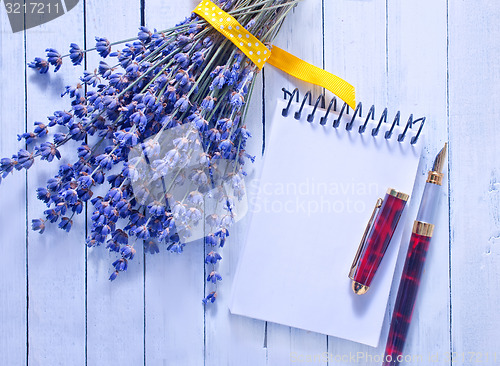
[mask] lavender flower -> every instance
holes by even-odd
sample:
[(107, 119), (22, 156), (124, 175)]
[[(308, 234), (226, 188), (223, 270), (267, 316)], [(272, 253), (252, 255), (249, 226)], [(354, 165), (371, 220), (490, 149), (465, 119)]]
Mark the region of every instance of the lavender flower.
[(79, 65), (80, 65), (83, 59), (84, 53), (82, 49), (76, 44), (75, 43), (71, 43), (70, 48), (70, 58), (74, 66)]
[(54, 157), (57, 157), (57, 159), (61, 159), (61, 155), (57, 148), (55, 144), (48, 142), (44, 142), (38, 147), (36, 147), (36, 151), (40, 154), (42, 160), (46, 160), (50, 162), (52, 161)]
[(47, 73), (49, 69), (49, 62), (39, 57), (36, 57), (33, 62), (27, 64), (31, 68), (37, 69), (41, 74)]
[(244, 98), (242, 94), (235, 92), (233, 92), (230, 102), (233, 107), (237, 110), (241, 109), (244, 103)]
[(42, 235), (45, 229), (45, 221), (40, 219), (33, 219), (32, 222), (32, 230), (37, 231)]
[(213, 271), (207, 276), (207, 281), (210, 282), (215, 283), (222, 280), (222, 276), (217, 272)]
[(71, 219), (67, 217), (63, 217), (60, 222), (58, 226), (62, 229), (68, 232), (69, 232), (72, 226), (72, 221)]
[(216, 264), (218, 261), (222, 259), (222, 258), (219, 253), (212, 251), (206, 256), (205, 263), (207, 263)]
[(101, 57), (105, 58), (111, 53), (111, 49), (110, 42), (105, 38), (99, 37), (95, 37), (96, 43), (96, 49), (98, 53)]
[(20, 149), (16, 157), (17, 163), (15, 166), (18, 171), (22, 168), (29, 169), (32, 165), (34, 162), (34, 158), (33, 154), (23, 149)]
[(214, 291), (212, 292), (210, 292), (202, 301), (205, 305), (209, 302), (214, 303), (216, 299), (217, 295), (218, 294)]
[(54, 71), (55, 73), (59, 70), (62, 65), (62, 57), (58, 51), (52, 48), (48, 48), (47, 50), (46, 48), (47, 56), (47, 60), (51, 65), (55, 66)]

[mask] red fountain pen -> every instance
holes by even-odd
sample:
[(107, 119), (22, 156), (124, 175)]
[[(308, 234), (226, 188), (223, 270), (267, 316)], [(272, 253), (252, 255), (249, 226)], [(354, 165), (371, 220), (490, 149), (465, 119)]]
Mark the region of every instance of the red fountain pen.
[(443, 177), (442, 172), (446, 155), (447, 143), (435, 158), (433, 169), (429, 172), (419, 210), (414, 224), (402, 275), (400, 282), (386, 346), (383, 366), (390, 366), (397, 365), (404, 360), (403, 351), (405, 342), (412, 316), (425, 260), (430, 241), (433, 234), (435, 213), (438, 205)]

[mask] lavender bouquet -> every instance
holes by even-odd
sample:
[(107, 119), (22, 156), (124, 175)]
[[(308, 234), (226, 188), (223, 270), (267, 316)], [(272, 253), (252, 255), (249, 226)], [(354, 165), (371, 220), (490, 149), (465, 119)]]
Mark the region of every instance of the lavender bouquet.
[[(96, 51), (102, 58), (95, 71), (85, 71), (77, 84), (66, 87), (62, 94), (70, 99), (69, 110), (53, 112), (47, 123), (35, 122), (34, 130), (17, 136), (26, 143), (14, 156), (0, 160), (0, 180), (15, 170), (29, 169), (37, 158), (50, 162), (61, 157), (59, 147), (70, 142), (75, 145), (74, 164), (61, 164), (57, 174), (37, 190), (37, 197), (47, 205), (42, 218), (32, 220), (32, 229), (42, 233), (49, 222), (69, 232), (75, 215), (84, 212), (83, 208), (89, 200), (93, 206), (91, 233), (85, 242), (88, 247), (104, 245), (119, 256), (112, 264), (111, 281), (127, 269), (128, 261), (133, 259), (138, 239), (151, 254), (159, 252), (161, 246), (172, 252), (180, 253), (188, 241), (202, 237), (206, 246), (207, 281), (214, 283), (214, 289), (202, 302), (215, 302), (216, 286), (221, 277), (215, 268), (222, 258), (217, 249), (223, 247), (235, 218), (235, 207), (244, 194), (244, 163), (254, 159), (245, 150), (250, 133), (244, 122), (248, 104), (258, 70), (254, 64), (230, 42), (197, 15), (193, 14), (172, 28), (154, 32), (141, 26), (137, 38), (112, 43), (105, 38), (97, 37), (95, 48), (84, 50), (72, 43), (68, 54), (62, 55), (55, 49), (48, 47), (46, 59), (37, 58), (27, 65), (40, 73), (57, 72), (67, 57), (73, 65), (80, 65), (86, 52)], [(265, 43), (273, 40), (286, 16), (300, 0), (218, 0), (217, 5), (237, 19), (247, 30)], [(115, 47), (124, 43), (122, 50)]]

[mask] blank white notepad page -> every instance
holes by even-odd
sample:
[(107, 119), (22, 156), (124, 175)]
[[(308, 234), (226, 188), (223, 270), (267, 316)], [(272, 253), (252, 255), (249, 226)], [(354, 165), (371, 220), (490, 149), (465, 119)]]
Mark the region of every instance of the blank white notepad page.
[(357, 118), (349, 132), (345, 127), (350, 118), (342, 119), (337, 129), (331, 126), (338, 114), (330, 113), (327, 123), (322, 127), (319, 121), (325, 110), (317, 109), (313, 123), (307, 122), (306, 118), (313, 108), (305, 106), (298, 121), (293, 116), (299, 105), (293, 102), (288, 115), (284, 118), (281, 113), (288, 103), (280, 100), (271, 124), (271, 133), (264, 156), (258, 194), (251, 198), (249, 210), (252, 217), (245, 246), (234, 279), (230, 309), (232, 313), (339, 337), (373, 346), (378, 344), (406, 214), (402, 218), (368, 292), (361, 296), (353, 294), (348, 273), (360, 241), (377, 199), (384, 196), (389, 187), (411, 194), (415, 179), (421, 148), (420, 140), (414, 146), (409, 142), (415, 132), (410, 129), (402, 143), (396, 140), (402, 129), (396, 127), (390, 140), (383, 137), (392, 123), (383, 123), (377, 136), (370, 135), (378, 120), (369, 123), (363, 134), (357, 132), (364, 119)]

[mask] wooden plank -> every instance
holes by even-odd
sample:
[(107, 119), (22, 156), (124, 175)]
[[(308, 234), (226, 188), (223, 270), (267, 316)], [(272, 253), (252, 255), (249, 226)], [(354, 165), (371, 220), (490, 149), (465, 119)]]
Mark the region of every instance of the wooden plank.
[[(29, 230), (28, 265), (29, 287), (29, 311), (28, 315), (29, 327), (29, 364), (68, 364), (85, 365), (85, 276), (84, 217), (73, 217), (73, 230), (68, 234), (50, 223), (43, 236)], [(47, 122), (46, 116), (52, 115), (54, 111), (69, 109), (69, 100), (59, 98), (66, 85), (74, 85), (82, 71), (82, 67), (73, 69), (66, 58), (66, 66), (55, 75), (52, 71), (42, 76), (32, 69), (28, 70), (28, 86), (27, 103), (28, 130), (32, 130), (34, 121)], [(46, 47), (54, 47), (64, 54), (68, 49), (71, 41), (82, 42), (83, 28), (82, 4), (79, 4), (73, 11), (41, 26), (26, 31), (26, 48), (28, 61), (32, 61), (36, 55), (45, 58), (44, 51)], [(28, 225), (31, 226), (31, 219), (43, 217), (43, 212), (46, 208), (44, 204), (36, 198), (36, 187), (45, 186), (47, 180), (57, 174), (58, 166), (56, 160), (52, 163), (37, 161), (28, 174)], [(74, 163), (76, 145), (70, 143), (59, 150), (65, 163)]]
[[(301, 3), (289, 14), (276, 39), (273, 43), (279, 47), (319, 67), (323, 67), (323, 2), (319, 0), (314, 0)], [(308, 332), (300, 329), (287, 327), (272, 323), (267, 323), (265, 338), (268, 356), (267, 365), (278, 365), (295, 364), (297, 359), (303, 356), (321, 354), (327, 352), (327, 337), (318, 333)], [(276, 100), (283, 97), (281, 88), (285, 87), (291, 91), (296, 87), (300, 90), (302, 98), (308, 90), (312, 90), (313, 101), (322, 93), (322, 89), (316, 86), (295, 79), (269, 66), (265, 70), (265, 122), (266, 136), (269, 136)]]
[[(107, 280), (113, 269), (111, 264), (118, 256), (114, 253), (109, 253), (105, 246), (89, 249), (87, 259), (87, 365), (115, 364), (135, 366), (144, 364), (144, 277), (143, 246), (141, 241), (137, 241), (134, 246), (137, 252), (134, 258), (130, 260), (128, 270), (120, 275), (114, 282)], [(95, 46), (95, 37), (106, 37), (111, 42), (131, 38), (137, 35), (141, 17), (139, 0), (134, 0), (117, 7), (104, 2), (86, 2), (86, 30), (87, 48)], [(101, 59), (96, 53), (92, 52), (87, 57), (87, 69), (93, 72)], [(112, 50), (121, 50), (125, 45), (113, 46)], [(116, 59), (105, 59), (110, 65), (114, 65)], [(89, 202), (88, 211), (90, 216), (93, 211), (93, 206)], [(88, 231), (90, 232), (90, 217)]]
[(500, 363), (500, 331), (496, 317), (498, 313), (498, 295), (500, 291), (500, 215), (500, 148), (498, 143), (500, 108), (498, 101), (500, 94), (499, 76), (500, 72), (498, 61), (500, 54), (498, 43), (500, 32), (498, 21), (500, 10), (496, 2), (482, 1), (472, 4), (465, 2), (449, 2), (449, 125), (450, 147), (450, 183), (451, 261), (452, 339), (453, 365), (496, 364)]
[[(167, 252), (165, 244), (160, 244), (160, 253), (152, 255), (147, 253), (145, 258), (146, 262), (145, 292), (146, 318), (145, 330), (146, 360), (150, 365), (175, 363), (194, 364), (203, 364), (204, 352), (204, 309), (201, 301), (204, 295), (204, 257), (203, 242), (199, 240), (188, 244), (183, 253), (179, 254)], [(161, 2), (146, 0), (145, 5), (145, 15), (146, 25), (151, 29), (163, 30), (180, 22), (190, 15), (192, 9), (197, 5), (192, 2)]]
[[(252, 214), (248, 213), (240, 221), (236, 222), (230, 230), (230, 235), (224, 247), (218, 251), (223, 258), (219, 263), (217, 271), (222, 275), (223, 279), (217, 286), (218, 295), (216, 303), (207, 305), (205, 313), (206, 344), (205, 353), (205, 365), (263, 365), (266, 361), (265, 334), (265, 322), (245, 317), (230, 314), (228, 307), (231, 296), (234, 275), (236, 270), (238, 261), (244, 245), (249, 221)], [(260, 157), (262, 149), (262, 78), (259, 74), (250, 103), (246, 124), (253, 136), (247, 146), (247, 153)], [(256, 176), (260, 161), (258, 157), (255, 164), (249, 162), (245, 170), (249, 173), (245, 180), (247, 187), (247, 198)], [(213, 289), (213, 285), (207, 284), (205, 292), (209, 293)], [(213, 204), (206, 209), (213, 209)]]
[[(222, 274), (223, 279), (217, 286), (218, 295), (216, 304), (207, 306), (205, 313), (206, 340), (205, 345), (205, 365), (233, 364), (252, 365), (266, 365), (267, 352), (265, 334), (266, 324), (262, 321), (230, 314), (228, 307), (231, 296), (234, 275), (236, 270), (238, 261), (244, 245), (251, 213), (248, 213), (230, 229), (230, 235), (223, 249), (218, 250), (223, 258), (218, 265), (218, 272)], [(249, 174), (244, 179), (247, 188), (245, 200), (250, 200), (253, 183), (258, 175), (260, 167), (264, 133), (263, 116), (263, 103), (265, 94), (264, 83), (264, 72), (260, 72), (257, 77), (253, 92), (247, 101), (249, 108), (246, 120), (246, 125), (252, 136), (247, 145), (246, 151), (257, 159), (255, 163), (248, 162), (244, 170)], [(205, 294), (213, 290), (213, 285), (206, 284)]]
[[(0, 231), (2, 235), (2, 255), (0, 261), (0, 323), (0, 365), (27, 365), (27, 315), (26, 308), (27, 302), (26, 245), (26, 177), (24, 172), (14, 172), (14, 174), (2, 180), (0, 187), (0, 205), (2, 212), (0, 223)], [(12, 34), (6, 11), (0, 11), (0, 45), (4, 51), (0, 55), (0, 67), (4, 75), (9, 75), (2, 80), (0, 88), (0, 157), (9, 157), (24, 145), (16, 140), (16, 135), (25, 131), (25, 115), (24, 111), (25, 87), (24, 32)]]
[(376, 111), (379, 115), (387, 104), (387, 55), (386, 32), (386, 3), (381, 1), (357, 1), (342, 0), (338, 1), (325, 1), (325, 15), (324, 19), (325, 35), (325, 65), (327, 70), (351, 83), (356, 88), (356, 100), (363, 103), (365, 115), (372, 103), (376, 105)]
[[(392, 110), (401, 109), (402, 123), (405, 123), (410, 113), (414, 113), (416, 117), (426, 116), (425, 135), (425, 143), (417, 178), (409, 208), (409, 220), (406, 233), (403, 237), (399, 259), (393, 282), (389, 310), (392, 317), (392, 310), (409, 241), (410, 229), (420, 202), (427, 172), (432, 166), (434, 158), (447, 140), (447, 59), (446, 51), (447, 43), (447, 11), (445, 2), (421, 1), (413, 1), (399, 2), (388, 2), (388, 103)], [(449, 257), (447, 180), (443, 185), (439, 210), (436, 216), (436, 227), (425, 265), (411, 326), (408, 334), (404, 354), (415, 362), (421, 357), (425, 360), (439, 352), (441, 362), (449, 348)], [(379, 351), (384, 351), (390, 318), (387, 316)]]
[[(371, 105), (375, 105), (376, 116), (380, 116), (387, 103), (387, 85), (388, 81), (387, 70), (386, 17), (386, 3), (379, 1), (368, 2), (342, 0), (333, 2), (325, 1), (325, 65), (327, 70), (345, 79), (356, 88), (356, 101), (363, 104), (363, 115), (365, 117)], [(348, 365), (356, 362), (363, 363), (370, 363), (369, 357), (378, 354), (381, 350), (335, 337), (328, 337), (328, 362), (337, 365)], [(355, 362), (351, 359), (352, 355), (356, 355)], [(380, 343), (384, 343), (383, 339)]]

